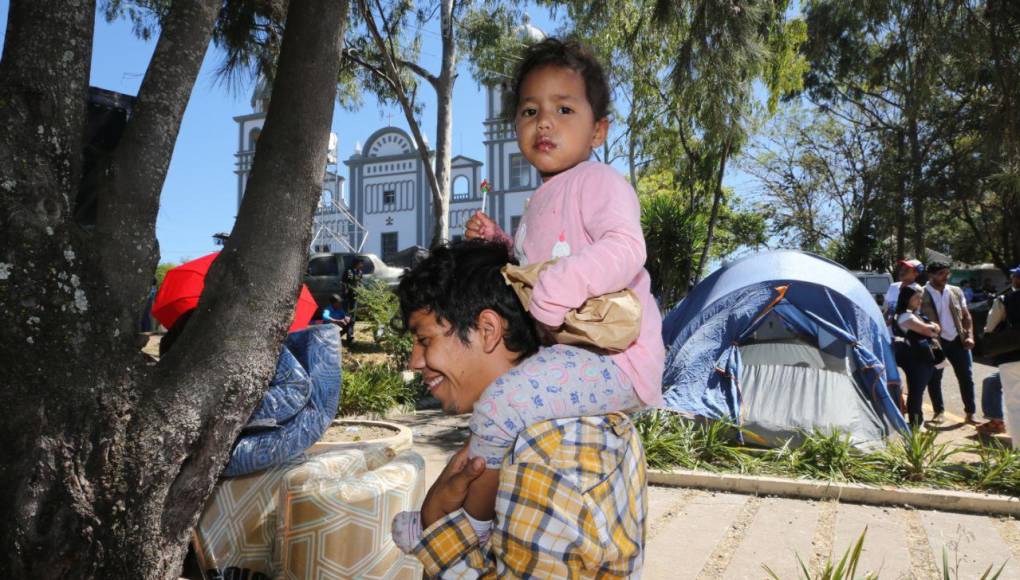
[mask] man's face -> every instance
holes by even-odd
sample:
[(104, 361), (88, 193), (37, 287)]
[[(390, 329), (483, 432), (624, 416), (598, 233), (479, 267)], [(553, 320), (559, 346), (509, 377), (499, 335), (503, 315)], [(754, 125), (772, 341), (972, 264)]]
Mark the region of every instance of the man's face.
[(1020, 274), (1011, 274), (1011, 279), (1012, 287), (1015, 289), (1020, 289)]
[(467, 343), (463, 342), (447, 321), (439, 322), (432, 312), (417, 310), (409, 317), (408, 326), (414, 340), (409, 364), (411, 369), (422, 373), (423, 379), (430, 393), (438, 399), (447, 415), (471, 412), (474, 404), (488, 385), (483, 370), (489, 358), (481, 346), (481, 341), (474, 330), (469, 331)]
[(949, 268), (944, 269), (940, 270), (930, 273), (930, 281), (936, 286), (940, 287), (945, 286), (948, 282), (951, 272)]

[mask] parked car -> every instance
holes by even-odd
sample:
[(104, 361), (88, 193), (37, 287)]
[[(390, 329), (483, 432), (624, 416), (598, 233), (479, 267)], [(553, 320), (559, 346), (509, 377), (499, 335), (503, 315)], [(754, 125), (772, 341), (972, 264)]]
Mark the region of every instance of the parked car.
[(363, 280), (377, 279), (392, 287), (398, 284), (400, 276), (404, 273), (405, 269), (392, 267), (384, 263), (377, 255), (369, 253), (316, 253), (309, 257), (308, 266), (305, 277), (305, 283), (308, 287), (310, 292), (320, 307), (326, 306), (332, 294), (343, 294), (342, 276), (344, 271), (351, 266), (355, 258), (361, 258), (363, 266)]
[(857, 278), (867, 289), (872, 296), (884, 296), (893, 282), (892, 277), (889, 273), (881, 272), (872, 272), (854, 271), (853, 273)]

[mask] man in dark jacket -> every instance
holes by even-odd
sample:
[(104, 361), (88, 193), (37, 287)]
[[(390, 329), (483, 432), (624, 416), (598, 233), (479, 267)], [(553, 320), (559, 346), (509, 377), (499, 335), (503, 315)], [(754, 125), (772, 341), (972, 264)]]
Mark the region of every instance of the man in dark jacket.
[(348, 347), (353, 343), (357, 304), (357, 298), (356, 289), (360, 286), (363, 276), (363, 264), (361, 258), (354, 258), (350, 267), (344, 273), (342, 279), (345, 301), (344, 307), (350, 320), (345, 329), (345, 340)]

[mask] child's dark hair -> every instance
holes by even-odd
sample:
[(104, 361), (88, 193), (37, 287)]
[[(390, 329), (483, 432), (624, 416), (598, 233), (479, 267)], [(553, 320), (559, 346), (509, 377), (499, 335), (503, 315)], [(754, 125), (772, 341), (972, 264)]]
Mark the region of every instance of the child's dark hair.
[(507, 120), (514, 120), (519, 103), (521, 87), (527, 75), (536, 70), (548, 66), (554, 66), (570, 69), (580, 74), (585, 83), (587, 99), (592, 109), (596, 121), (608, 116), (610, 103), (610, 90), (602, 66), (590, 52), (576, 40), (569, 38), (563, 40), (553, 37), (549, 37), (528, 47), (525, 51), (520, 62), (515, 69), (510, 89), (504, 96), (504, 114)]
[(511, 288), (505, 281), (500, 270), (507, 263), (516, 263), (505, 243), (473, 240), (454, 242), (433, 249), (428, 257), (402, 276), (396, 292), (399, 300), (402, 320), (406, 329), (413, 312), (422, 311), (433, 313), (438, 321), (448, 323), (463, 342), (467, 343), (469, 330), (477, 328), (477, 317), (484, 309), (491, 309), (507, 321), (504, 343), (507, 349), (518, 354), (518, 361), (537, 352), (540, 343), (532, 320)]
[(901, 286), (895, 307), (895, 314), (902, 314), (909, 309), (909, 302), (913, 297), (915, 295), (923, 291), (919, 286), (913, 284)]

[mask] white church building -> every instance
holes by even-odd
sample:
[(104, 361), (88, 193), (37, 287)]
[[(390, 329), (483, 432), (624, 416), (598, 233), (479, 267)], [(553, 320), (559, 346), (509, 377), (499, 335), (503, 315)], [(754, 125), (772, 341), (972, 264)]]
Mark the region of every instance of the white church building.
[[(336, 151), (337, 138), (331, 135), (322, 188), (323, 192), (314, 220), (311, 251), (375, 253), (385, 260), (398, 251), (413, 246), (428, 247), (433, 233), (432, 200), (423, 165), (412, 138), (402, 129), (390, 126), (377, 130), (342, 163), (348, 168), (348, 180), (339, 174)], [(489, 86), (486, 90), (486, 118), (483, 123), (486, 170), (480, 161), (459, 155), (452, 158), (449, 231), (451, 239), (461, 238), (467, 220), (482, 204), (481, 182), (488, 179), (490, 189), (486, 197), (484, 211), (496, 220), (505, 231), (512, 234), (518, 224), (527, 200), (540, 183), (538, 174), (518, 150), (513, 124), (501, 119), (503, 86)], [(260, 82), (252, 98), (253, 113), (234, 117), (238, 125), (238, 149), (236, 154), (237, 198), (240, 205), (249, 174), (258, 137), (265, 120), (269, 94), (264, 84)]]

